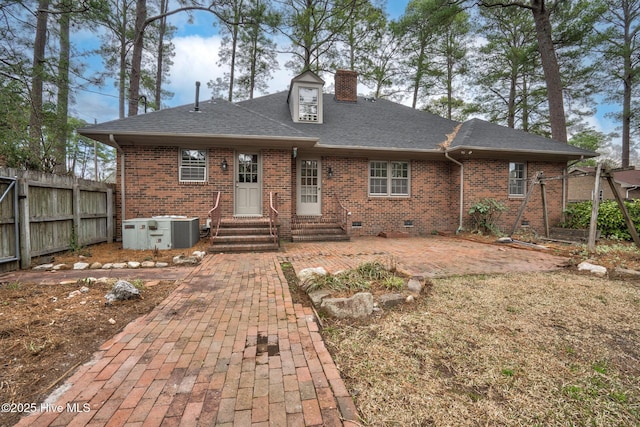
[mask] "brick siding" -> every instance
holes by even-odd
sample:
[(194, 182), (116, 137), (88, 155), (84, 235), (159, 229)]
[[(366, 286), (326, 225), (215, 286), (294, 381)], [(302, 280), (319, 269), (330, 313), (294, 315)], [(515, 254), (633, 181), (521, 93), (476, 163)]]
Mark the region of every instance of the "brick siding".
[[(369, 162), (378, 158), (323, 156), (321, 160), (322, 218), (335, 219), (336, 196), (351, 211), (350, 222), (360, 222), (363, 226), (351, 229), (353, 235), (376, 235), (382, 232), (405, 231), (412, 235), (426, 235), (439, 231), (455, 231), (459, 221), (459, 166), (447, 160), (436, 161), (410, 160), (410, 197), (372, 197), (368, 195)], [(234, 150), (230, 148), (211, 148), (207, 150), (208, 168), (208, 181), (203, 183), (180, 183), (178, 177), (179, 151), (178, 147), (125, 146), (126, 219), (148, 217), (156, 215), (182, 215), (199, 217), (202, 226), (206, 223), (207, 213), (213, 207), (215, 191), (222, 191), (221, 210), (224, 219), (233, 216), (234, 172)], [(488, 160), (464, 160), (465, 199), (463, 220), (465, 229), (470, 226), (468, 211), (470, 207), (484, 197), (494, 198), (508, 206), (498, 224), (503, 231), (510, 232), (524, 197), (508, 197), (508, 161)], [(271, 191), (277, 193), (281, 235), (285, 240), (291, 237), (291, 220), (295, 216), (296, 202), (296, 162), (289, 149), (265, 149), (260, 152), (262, 163), (262, 194), (263, 216), (268, 216), (269, 202), (268, 195)], [(550, 225), (555, 226), (562, 219), (562, 192), (563, 180), (557, 179), (546, 182), (546, 192)], [(529, 222), (531, 228), (543, 232), (543, 213), (539, 184), (532, 195), (522, 219)], [(547, 177), (561, 176), (565, 165), (561, 163), (545, 163), (527, 162), (527, 181), (539, 170)], [(120, 238), (121, 212), (121, 181), (117, 180), (117, 230)], [(228, 170), (223, 172), (220, 165), (224, 159), (228, 162)], [(405, 221), (413, 221), (413, 226), (405, 228)], [(120, 176), (121, 156), (118, 160), (118, 179)], [(328, 167), (332, 167), (333, 177), (328, 177)]]

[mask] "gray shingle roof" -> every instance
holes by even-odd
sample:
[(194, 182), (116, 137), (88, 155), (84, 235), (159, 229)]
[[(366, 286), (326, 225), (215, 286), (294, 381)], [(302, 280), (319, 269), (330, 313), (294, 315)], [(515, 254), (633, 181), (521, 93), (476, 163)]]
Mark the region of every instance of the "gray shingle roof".
[[(196, 140), (210, 142), (216, 139), (226, 142), (244, 138), (259, 143), (272, 144), (280, 140), (304, 141), (307, 147), (314, 146), (318, 149), (372, 150), (380, 152), (401, 151), (441, 155), (444, 146), (453, 153), (469, 148), (490, 153), (516, 153), (543, 154), (565, 160), (597, 156), (595, 153), (542, 137), (475, 119), (469, 120), (463, 124), (386, 100), (375, 100), (359, 97), (357, 103), (336, 102), (332, 94), (323, 94), (324, 124), (295, 123), (291, 119), (287, 99), (288, 93), (284, 91), (235, 104), (220, 99), (201, 102), (197, 113), (191, 104), (99, 124), (79, 130), (79, 133), (102, 142), (109, 143), (109, 135), (114, 135), (118, 141), (152, 143), (164, 138), (167, 143), (186, 144)], [(454, 134), (453, 140), (446, 142)]]
[(251, 100), (240, 102), (242, 106), (278, 121), (288, 123), (292, 127), (313, 136), (320, 137), (317, 147), (325, 147), (387, 149), (428, 150), (439, 150), (438, 145), (446, 140), (448, 134), (452, 132), (458, 123), (438, 116), (385, 100), (374, 100), (358, 97), (358, 103), (336, 102), (332, 94), (323, 94), (324, 119), (322, 125), (292, 122), (287, 103), (287, 92), (282, 92)]
[(462, 124), (449, 149), (471, 148), (498, 151), (524, 152), (531, 153), (554, 153), (575, 156), (585, 155), (590, 158), (594, 153), (571, 145), (526, 132), (509, 128), (478, 119), (472, 119)]
[(80, 134), (103, 141), (109, 134), (120, 135), (175, 135), (246, 136), (255, 136), (293, 138), (308, 138), (306, 134), (289, 126), (284, 122), (278, 122), (254, 112), (249, 111), (239, 105), (220, 99), (202, 102), (199, 105), (199, 111), (194, 111), (194, 105), (185, 105), (99, 124), (79, 130)]

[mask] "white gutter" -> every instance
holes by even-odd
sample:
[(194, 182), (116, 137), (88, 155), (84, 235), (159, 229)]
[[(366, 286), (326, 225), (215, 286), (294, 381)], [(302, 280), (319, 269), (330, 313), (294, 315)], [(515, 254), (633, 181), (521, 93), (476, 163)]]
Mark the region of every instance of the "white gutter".
[(120, 176), (121, 184), (121, 221), (125, 221), (125, 156), (124, 152), (118, 144), (115, 139), (114, 134), (109, 134), (109, 140), (121, 155), (121, 178)]
[(463, 213), (464, 205), (463, 207), (464, 199), (464, 164), (454, 159), (449, 156), (448, 152), (444, 152), (446, 158), (450, 160), (460, 166), (460, 198), (459, 221), (459, 226), (455, 233), (460, 233), (463, 229)]

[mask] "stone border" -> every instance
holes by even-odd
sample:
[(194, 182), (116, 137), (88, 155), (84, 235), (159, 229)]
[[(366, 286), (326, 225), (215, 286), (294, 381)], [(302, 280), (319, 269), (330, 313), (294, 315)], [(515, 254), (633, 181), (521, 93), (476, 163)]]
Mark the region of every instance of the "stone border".
[(347, 318), (365, 318), (377, 312), (397, 306), (404, 303), (412, 303), (423, 292), (426, 282), (423, 276), (414, 276), (410, 278), (403, 293), (388, 293), (381, 295), (375, 300), (373, 294), (366, 292), (359, 292), (348, 298), (332, 298), (332, 291), (324, 289), (308, 292), (314, 277), (329, 274), (323, 267), (302, 269), (298, 274), (301, 288), (308, 294), (315, 309), (331, 317), (342, 319)]
[(35, 267), (31, 270), (42, 271), (79, 270), (99, 270), (122, 269), (155, 268), (163, 268), (171, 265), (175, 266), (182, 265), (198, 265), (207, 253), (203, 251), (194, 251), (191, 256), (178, 255), (174, 257), (171, 264), (164, 262), (145, 261), (141, 262), (135, 261), (130, 261), (118, 263), (107, 263), (103, 264), (99, 262), (89, 263), (80, 261), (72, 265), (61, 263), (63, 264), (43, 264)]

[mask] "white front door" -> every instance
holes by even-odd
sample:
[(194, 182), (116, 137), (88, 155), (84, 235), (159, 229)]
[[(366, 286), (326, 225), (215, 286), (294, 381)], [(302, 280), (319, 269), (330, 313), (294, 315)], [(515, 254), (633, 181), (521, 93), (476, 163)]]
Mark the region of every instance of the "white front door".
[(297, 166), (297, 215), (307, 216), (317, 216), (321, 215), (321, 169), (320, 160), (316, 159), (299, 159)]
[(261, 203), (261, 170), (259, 160), (261, 159), (257, 153), (238, 153), (236, 156), (236, 168), (235, 214), (241, 216), (254, 216), (262, 214)]

